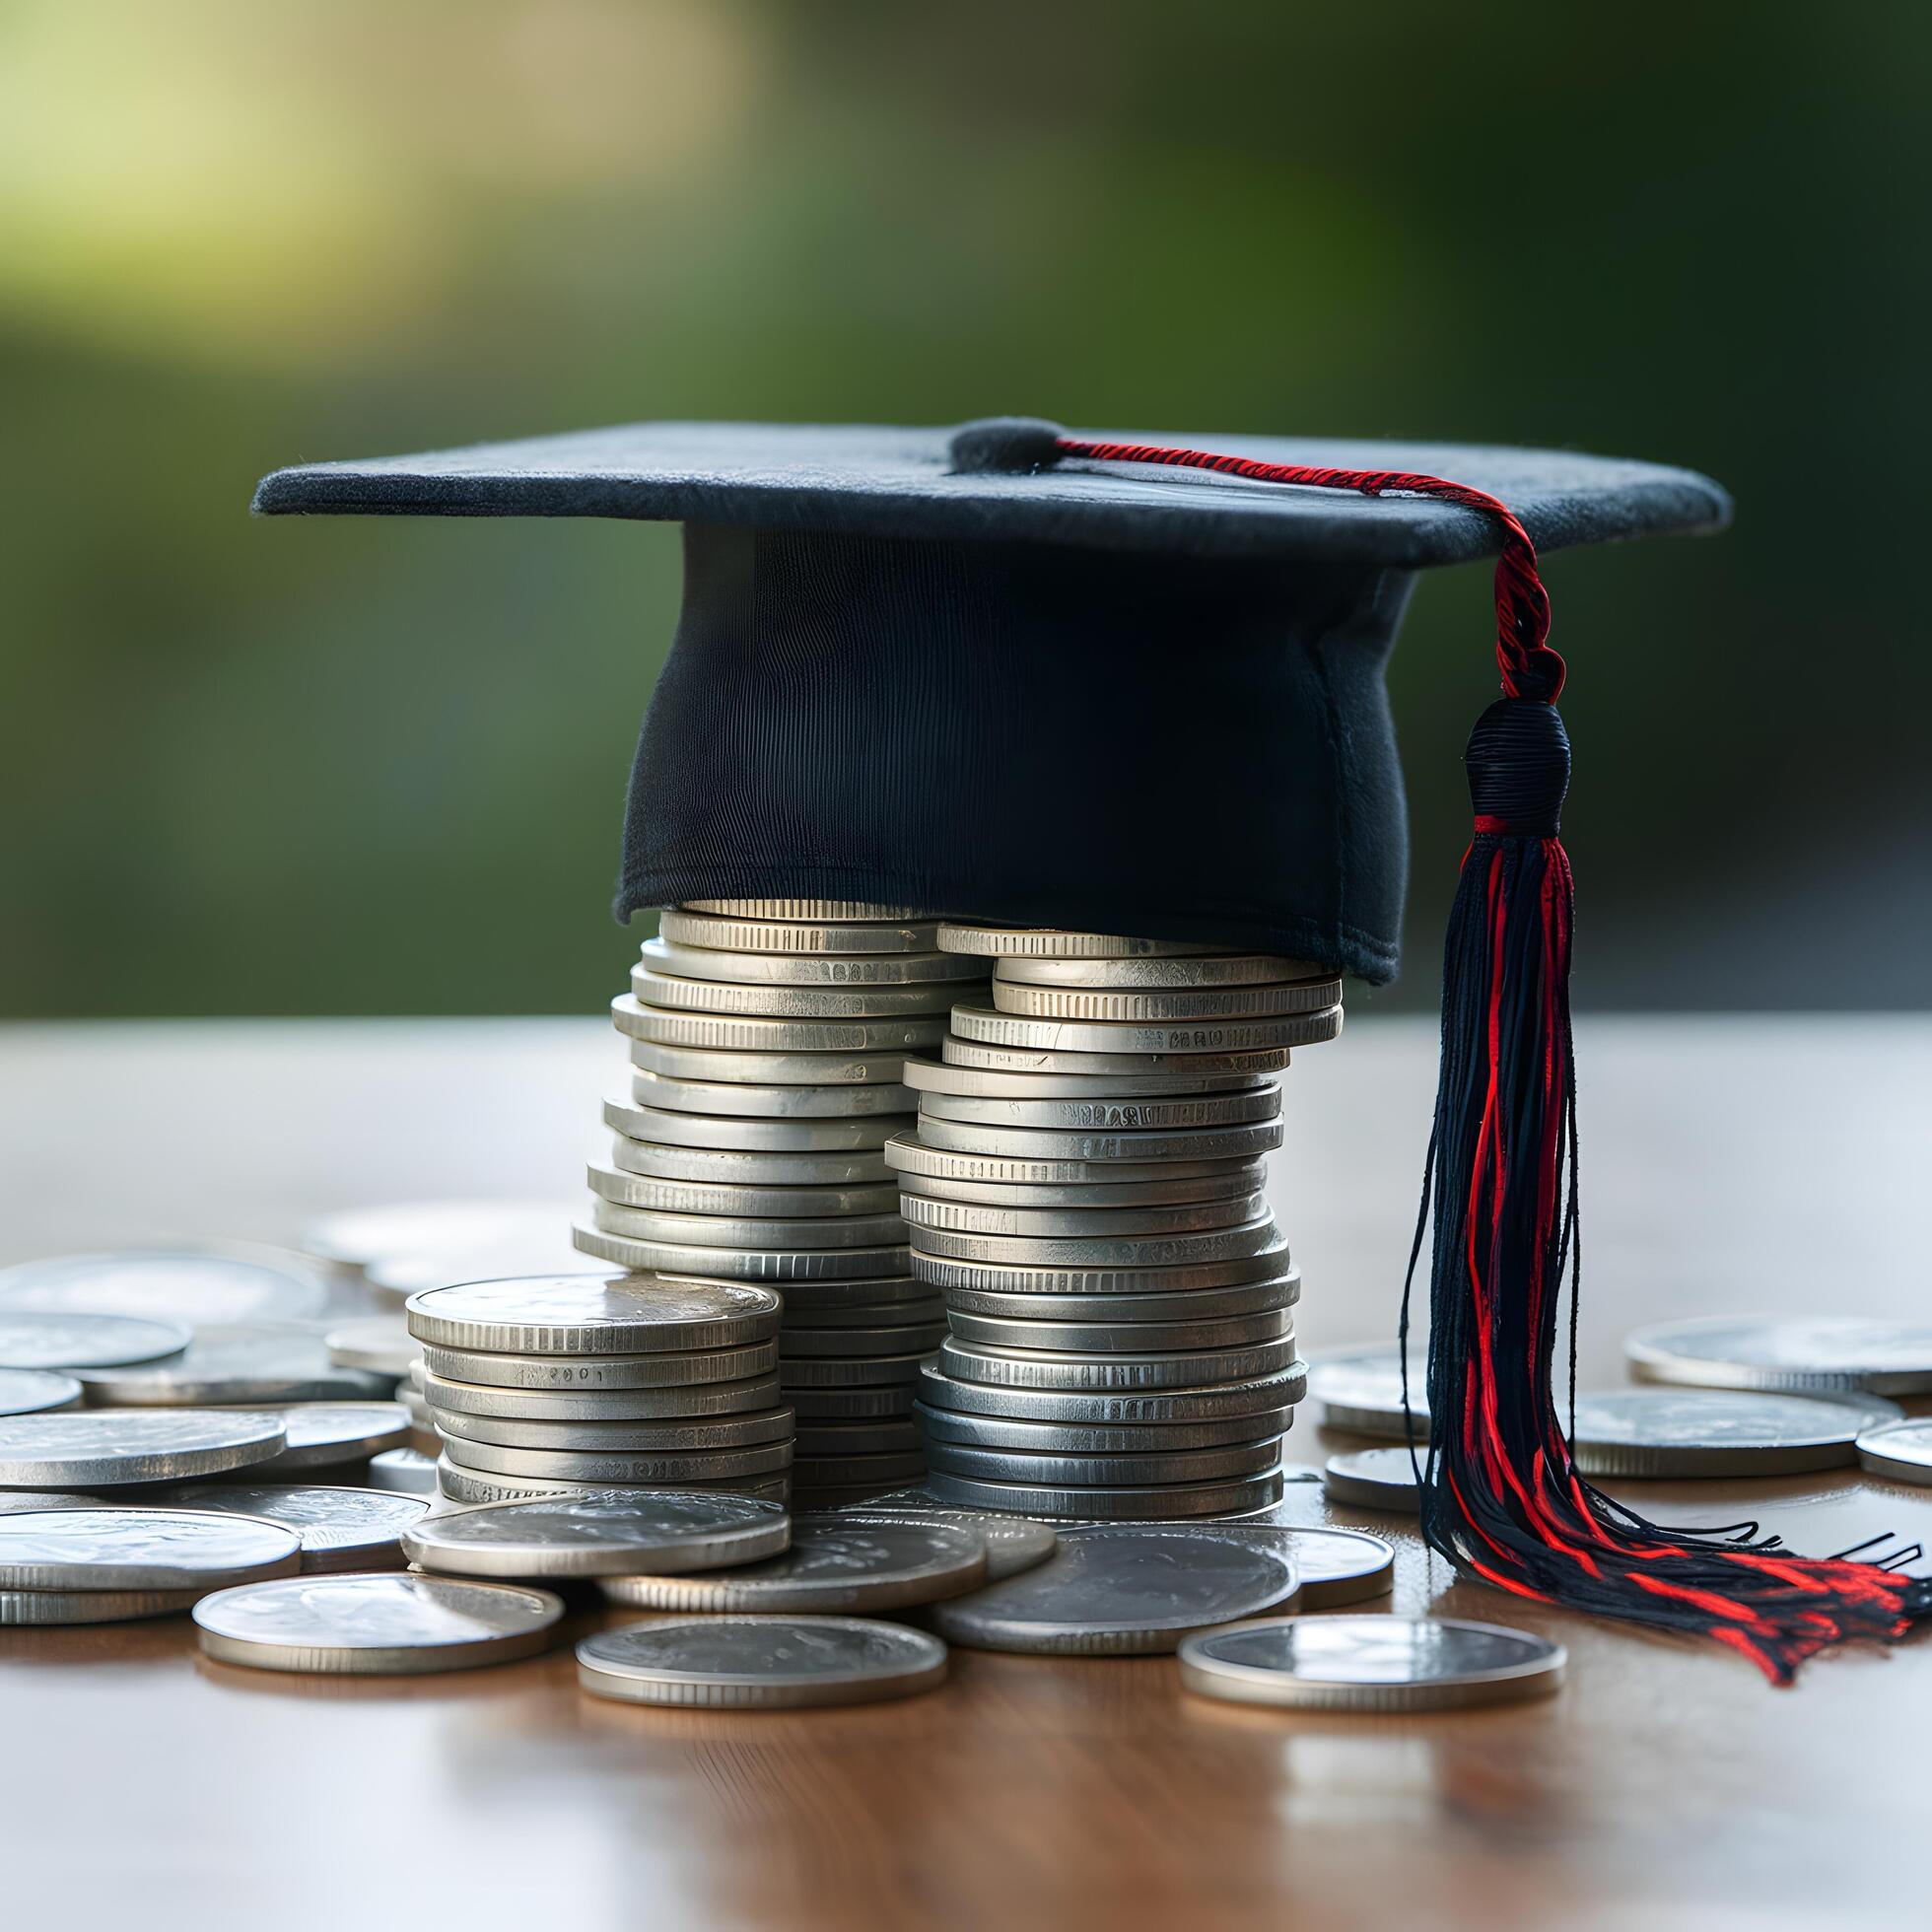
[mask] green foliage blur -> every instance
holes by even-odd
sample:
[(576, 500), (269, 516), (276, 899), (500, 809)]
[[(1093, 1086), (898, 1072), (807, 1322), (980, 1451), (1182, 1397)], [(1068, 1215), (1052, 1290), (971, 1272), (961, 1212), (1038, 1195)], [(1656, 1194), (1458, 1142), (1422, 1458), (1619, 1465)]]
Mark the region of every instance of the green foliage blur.
[[(1668, 1007), (1921, 1005), (1932, 989), (1926, 652), (1911, 539), (1922, 496), (1926, 12), (1918, 7), (1180, 4), (803, 4), (803, 0), (6, 0), (0, 7), (0, 403), (5, 419), (0, 1009), (12, 1015), (597, 1011), (634, 951), (607, 914), (633, 734), (676, 617), (676, 533), (615, 522), (247, 519), (253, 480), (286, 461), (425, 448), (653, 416), (945, 422), (1000, 411), (1164, 433), (1331, 432), (1572, 446), (1705, 468), (1739, 499), (1731, 534), (1551, 561), (1578, 783), (1566, 825), (1580, 879), (1580, 1003)], [(1440, 925), (1468, 822), (1458, 753), (1491, 687), (1484, 570), (1422, 586), (1392, 673), (1415, 829), (1409, 973), (1378, 1004), (1429, 1004)]]

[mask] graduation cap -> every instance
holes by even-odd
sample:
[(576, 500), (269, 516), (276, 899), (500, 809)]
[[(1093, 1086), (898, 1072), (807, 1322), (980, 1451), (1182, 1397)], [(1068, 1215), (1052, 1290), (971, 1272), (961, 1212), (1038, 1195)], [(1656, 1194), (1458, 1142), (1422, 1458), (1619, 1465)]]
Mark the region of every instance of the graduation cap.
[(274, 472), (258, 488), (259, 513), (608, 516), (685, 524), (685, 595), (675, 643), (647, 714), (631, 778), (617, 912), (697, 900), (809, 896), (1289, 955), (1379, 983), (1394, 977), (1408, 855), (1403, 792), (1382, 669), (1419, 571), (1494, 555), (1500, 698), (1478, 723), (1466, 755), (1476, 820), (1445, 947), (1440, 1081), (1416, 1253), (1434, 1203), (1424, 1535), (1463, 1569), (1511, 1592), (1721, 1638), (1782, 1680), (1813, 1650), (1850, 1634), (1896, 1635), (1932, 1609), (1932, 1587), (1846, 1560), (1820, 1562), (1652, 1527), (1591, 1489), (1572, 1468), (1551, 1382), (1559, 1295), (1577, 1266), (1575, 1094), (1568, 999), (1572, 881), (1556, 827), (1570, 770), (1537, 548), (1720, 527), (1729, 503), (1710, 480), (1681, 469), (1588, 455), (1495, 448), (1066, 431), (1035, 419), (998, 418), (950, 430), (667, 423)]

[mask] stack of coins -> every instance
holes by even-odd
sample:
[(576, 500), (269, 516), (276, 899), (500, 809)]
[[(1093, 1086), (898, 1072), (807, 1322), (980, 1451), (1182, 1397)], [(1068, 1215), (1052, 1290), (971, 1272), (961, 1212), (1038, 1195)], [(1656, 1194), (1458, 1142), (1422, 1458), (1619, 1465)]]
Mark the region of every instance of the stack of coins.
[(1281, 1141), (1279, 1075), (1292, 1048), (1335, 1038), (1342, 1022), (1339, 979), (1302, 961), (1176, 942), (943, 924), (941, 949), (995, 960), (990, 1000), (956, 1003), (938, 1061), (913, 1060), (905, 1075), (920, 1097), (917, 1130), (886, 1142), (886, 1159), (899, 1173), (915, 1276), (944, 1293), (949, 1337), (922, 1379), (916, 1413), (936, 1492), (956, 1502), (1051, 1517), (1127, 1520), (1240, 1513), (1279, 1499), (1279, 1445), (1305, 1382), (1292, 1317), (1301, 1282), (1265, 1201), (1266, 1153)]
[(780, 1395), (777, 1343), (781, 1306), (777, 1293), (752, 1283), (586, 1274), (456, 1284), (416, 1294), (406, 1305), (410, 1333), (423, 1345), (425, 1399), (442, 1442), (438, 1484), (447, 1501), (470, 1504), (582, 1492), (659, 1488), (720, 1489), (785, 1500), (793, 1457), (793, 1414)]
[(903, 1070), (907, 1053), (938, 1045), (954, 1000), (985, 997), (985, 968), (937, 946), (937, 924), (900, 908), (812, 900), (701, 901), (666, 911), (612, 1015), (631, 1046), (630, 1090), (604, 1106), (614, 1138), (609, 1165), (591, 1166), (592, 1220), (575, 1231), (580, 1249), (618, 1266), (689, 1277), (759, 1281), (777, 1288), (786, 1304), (778, 1346), (784, 1400), (797, 1412), (794, 1492), (799, 1504), (845, 1501), (915, 1480), (925, 1468), (911, 1413), (918, 1369), (945, 1333), (939, 1295), (911, 1274), (897, 1188), (881, 1151), (888, 1138), (914, 1125)]

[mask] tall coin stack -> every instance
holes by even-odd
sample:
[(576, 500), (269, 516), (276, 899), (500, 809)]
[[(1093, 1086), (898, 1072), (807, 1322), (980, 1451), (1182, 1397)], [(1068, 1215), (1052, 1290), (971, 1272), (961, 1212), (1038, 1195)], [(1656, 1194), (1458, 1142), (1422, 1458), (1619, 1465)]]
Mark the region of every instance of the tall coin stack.
[(942, 949), (995, 959), (991, 1003), (956, 1003), (940, 1060), (909, 1062), (905, 1077), (918, 1094), (917, 1130), (886, 1142), (886, 1159), (899, 1173), (915, 1276), (944, 1293), (949, 1337), (922, 1375), (917, 1414), (935, 1492), (955, 1502), (1031, 1515), (1127, 1520), (1247, 1512), (1280, 1498), (1280, 1441), (1305, 1385), (1292, 1317), (1301, 1281), (1265, 1201), (1266, 1153), (1281, 1141), (1279, 1079), (1293, 1047), (1334, 1039), (1342, 1024), (1340, 980), (1307, 962), (1173, 942), (943, 924)]
[(786, 1305), (778, 1344), (784, 1400), (797, 1412), (794, 1497), (801, 1506), (855, 1499), (918, 1479), (925, 1465), (911, 1412), (920, 1365), (945, 1335), (939, 1293), (911, 1274), (897, 1188), (881, 1149), (915, 1123), (903, 1069), (908, 1053), (939, 1044), (953, 1000), (986, 997), (984, 965), (938, 947), (936, 923), (903, 909), (818, 900), (698, 901), (665, 912), (612, 1016), (631, 1047), (630, 1092), (604, 1105), (613, 1139), (610, 1166), (592, 1166), (593, 1219), (574, 1235), (580, 1249), (619, 1266), (680, 1276), (756, 1280), (778, 1288)]

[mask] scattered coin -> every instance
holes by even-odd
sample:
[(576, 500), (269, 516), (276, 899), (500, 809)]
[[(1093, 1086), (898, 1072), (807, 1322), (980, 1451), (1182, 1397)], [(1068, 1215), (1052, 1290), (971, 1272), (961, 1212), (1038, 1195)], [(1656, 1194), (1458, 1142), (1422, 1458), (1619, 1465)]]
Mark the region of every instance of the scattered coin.
[(980, 1535), (987, 1552), (986, 1581), (991, 1582), (1018, 1573), (1048, 1559), (1058, 1546), (1058, 1530), (1043, 1521), (948, 1505), (923, 1486), (886, 1490), (873, 1497), (844, 1505), (867, 1515), (888, 1515), (960, 1527)]
[(401, 1403), (380, 1402), (321, 1402), (293, 1405), (277, 1411), (285, 1428), (286, 1447), (250, 1473), (277, 1479), (287, 1473), (365, 1460), (378, 1453), (403, 1446), (412, 1419)]
[(0, 1368), (0, 1415), (24, 1414), (72, 1409), (80, 1404), (84, 1393), (82, 1385), (73, 1375), (40, 1368)]
[(869, 1612), (926, 1604), (982, 1587), (987, 1575), (987, 1545), (977, 1530), (905, 1517), (850, 1513), (794, 1517), (790, 1548), (780, 1554), (746, 1566), (705, 1574), (615, 1576), (601, 1579), (602, 1593), (613, 1602), (656, 1610), (774, 1614)]
[(82, 1508), (119, 1506), (109, 1499), (77, 1491), (47, 1490), (20, 1488), (0, 1488), (0, 1512), (10, 1513)]
[(372, 1458), (368, 1474), (369, 1484), (373, 1488), (413, 1496), (432, 1496), (436, 1493), (437, 1468), (436, 1459), (412, 1448), (400, 1448), (382, 1452)]
[(292, 1530), (258, 1518), (210, 1514), (171, 1507), (110, 1507), (0, 1514), (0, 1589), (39, 1591), (206, 1589), (294, 1573), (299, 1564), (299, 1540)]
[(420, 1353), (420, 1347), (408, 1332), (406, 1323), (393, 1317), (375, 1317), (344, 1324), (329, 1331), (324, 1339), (331, 1360), (338, 1366), (364, 1369), (397, 1377), (405, 1376)]
[(1855, 1439), (1859, 1463), (1869, 1472), (1917, 1484), (1932, 1484), (1932, 1418), (1918, 1417), (1865, 1429)]
[(546, 1648), (565, 1606), (548, 1591), (402, 1573), (301, 1576), (219, 1591), (193, 1607), (203, 1651), (217, 1661), (267, 1670), (338, 1674), (403, 1674), (449, 1670), (510, 1661)]
[[(223, 1482), (189, 1486), (171, 1493), (170, 1507), (265, 1519), (291, 1529), (301, 1540), (300, 1568), (307, 1573), (403, 1566), (400, 1535), (426, 1513), (430, 1505), (421, 1497), (367, 1487)], [(424, 1459), (433, 1489), (435, 1465)]]
[(1767, 1392), (1655, 1387), (1579, 1394), (1576, 1403), (1572, 1451), (1579, 1471), (1590, 1476), (1670, 1477), (1784, 1474), (1849, 1464), (1857, 1460), (1856, 1440), (1871, 1418), (1856, 1406), (1861, 1399), (1854, 1391), (1842, 1399)]
[(903, 1625), (843, 1617), (782, 1616), (719, 1616), (648, 1623), (587, 1638), (577, 1649), (581, 1684), (593, 1694), (632, 1702), (719, 1708), (783, 1708), (885, 1700), (936, 1689), (946, 1677), (946, 1648), (935, 1636)]
[(1324, 1469), (1324, 1487), (1331, 1500), (1355, 1506), (1419, 1514), (1419, 1492), (1415, 1478), (1416, 1463), (1407, 1446), (1356, 1451), (1329, 1457)]
[(139, 1620), (186, 1611), (207, 1593), (207, 1585), (166, 1590), (125, 1590), (94, 1589), (63, 1591), (0, 1590), (0, 1627), (56, 1626), (89, 1624)]
[(188, 1343), (189, 1331), (181, 1324), (116, 1315), (0, 1310), (0, 1370), (65, 1370), (110, 1366), (150, 1360), (177, 1353)]
[[(1295, 1564), (1302, 1585), (1297, 1608), (1305, 1613), (1335, 1609), (1388, 1593), (1393, 1588), (1395, 1553), (1392, 1546), (1380, 1538), (1360, 1532), (1300, 1524), (1279, 1526), (1266, 1525), (1268, 1534), (1279, 1538)], [(1220, 1525), (1229, 1530), (1248, 1527), (1245, 1521)]]
[(755, 1563), (784, 1552), (790, 1536), (790, 1519), (781, 1503), (720, 1492), (659, 1489), (619, 1494), (604, 1492), (487, 1505), (430, 1517), (415, 1525), (403, 1539), (408, 1557), (428, 1571), (484, 1577), (583, 1577), (667, 1575)]
[(269, 1324), (237, 1324), (199, 1327), (184, 1349), (167, 1359), (78, 1370), (90, 1404), (101, 1407), (162, 1407), (230, 1405), (386, 1397), (390, 1380), (366, 1369), (339, 1367), (332, 1360), (324, 1338), (311, 1330)]
[(1633, 1332), (1625, 1345), (1634, 1374), (1644, 1380), (1741, 1389), (1789, 1391), (1860, 1389), (1885, 1396), (1932, 1392), (1932, 1324), (1837, 1316), (1710, 1316), (1655, 1325)]
[(1221, 1700), (1323, 1709), (1410, 1712), (1514, 1701), (1552, 1692), (1561, 1685), (1566, 1659), (1564, 1649), (1527, 1632), (1464, 1621), (1376, 1615), (1269, 1620), (1191, 1637), (1180, 1649), (1183, 1688)]
[(320, 1312), (326, 1296), (326, 1280), (303, 1257), (271, 1249), (239, 1247), (210, 1250), (165, 1248), (76, 1255), (24, 1263), (0, 1272), (0, 1311), (117, 1315), (187, 1327), (307, 1318)]
[[(1402, 1356), (1398, 1347), (1379, 1344), (1328, 1352), (1310, 1364), (1309, 1393), (1322, 1403), (1324, 1424), (1343, 1430), (1407, 1441)], [(1426, 1381), (1427, 1337), (1412, 1335), (1409, 1343), (1407, 1387), (1409, 1407), (1418, 1440), (1428, 1435)]]
[(0, 1418), (0, 1485), (20, 1487), (61, 1486), (86, 1488), (176, 1481), (260, 1463), (282, 1450), (286, 1439), (280, 1415), (242, 1411), (156, 1410), (152, 1411), (87, 1411)]

